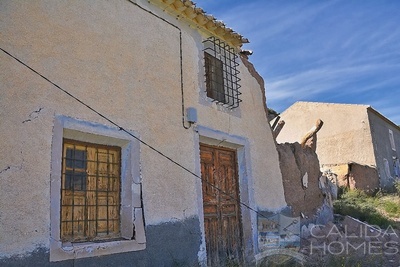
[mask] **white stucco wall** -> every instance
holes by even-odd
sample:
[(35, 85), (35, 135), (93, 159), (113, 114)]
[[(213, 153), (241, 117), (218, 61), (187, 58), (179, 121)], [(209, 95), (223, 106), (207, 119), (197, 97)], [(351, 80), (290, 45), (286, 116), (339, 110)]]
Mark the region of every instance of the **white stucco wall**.
[(317, 152), (319, 159), (321, 165), (328, 164), (342, 164), (351, 161), (367, 165), (375, 165), (375, 157), (372, 142), (371, 132), (368, 117), (367, 110), (368, 106), (364, 105), (335, 104), (331, 103), (305, 102), (297, 102), (281, 114), (281, 119), (286, 122), (277, 139), (277, 143), (292, 142), (300, 142), (302, 138), (315, 124), (317, 119), (321, 119), (324, 123), (317, 135)]
[[(19, 58), (36, 70), (93, 108), (127, 129), (139, 133), (141, 139), (189, 169), (198, 172), (198, 134), (193, 127), (188, 130), (182, 128), (179, 30), (126, 1), (57, 1), (0, 1), (0, 47)], [(0, 257), (29, 252), (40, 246), (49, 247), (50, 217), (50, 182), (52, 137), (55, 116), (61, 115), (108, 126), (112, 125), (4, 53), (0, 50), (0, 115), (1, 119), (0, 140), (3, 155), (0, 159)], [(249, 195), (249, 204), (256, 209), (275, 210), (282, 208), (285, 204), (277, 153), (265, 115), (260, 86), (243, 65), (239, 66), (241, 82), (242, 102), (239, 109), (233, 113), (220, 108), (204, 97), (204, 72), (202, 64), (202, 36), (184, 22), (176, 20), (153, 6), (148, 7), (182, 29), (183, 51), (183, 78), (186, 107), (195, 107), (198, 112), (198, 125), (233, 136), (238, 136), (248, 141), (247, 176), (249, 192), (240, 192)], [(145, 146), (141, 145), (141, 172), (143, 180), (143, 201), (146, 224), (152, 225), (199, 215), (202, 211), (197, 200), (201, 197), (198, 180)]]

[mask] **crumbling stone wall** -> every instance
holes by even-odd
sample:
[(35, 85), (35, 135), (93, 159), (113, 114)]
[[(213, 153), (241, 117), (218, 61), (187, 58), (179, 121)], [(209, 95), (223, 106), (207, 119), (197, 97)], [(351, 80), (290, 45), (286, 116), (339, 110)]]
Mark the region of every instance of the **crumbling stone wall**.
[(318, 157), (314, 150), (307, 146), (303, 148), (298, 142), (294, 143), (290, 143), (278, 144), (277, 147), (279, 155), (281, 172), (282, 172), (285, 199), (292, 210), (293, 216), (301, 216), (303, 221), (320, 221), (319, 216), (325, 217), (321, 220), (325, 222), (333, 218), (333, 213), (331, 205), (326, 200), (326, 194), (320, 187), (320, 182), (328, 179), (320, 180), (321, 175)]

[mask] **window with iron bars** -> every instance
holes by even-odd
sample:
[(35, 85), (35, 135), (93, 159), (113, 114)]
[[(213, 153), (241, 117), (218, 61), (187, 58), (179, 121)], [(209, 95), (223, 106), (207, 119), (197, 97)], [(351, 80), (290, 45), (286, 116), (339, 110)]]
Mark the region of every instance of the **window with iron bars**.
[(61, 239), (65, 242), (78, 242), (111, 239), (120, 237), (120, 167), (121, 147), (109, 146), (80, 142), (74, 140), (64, 139), (62, 165), (61, 206)]
[(204, 46), (205, 79), (206, 85), (206, 92), (208, 97), (214, 99), (212, 100), (229, 108), (236, 108), (242, 100), (239, 97), (241, 94), (239, 90), (240, 87), (237, 66), (238, 66), (237, 59), (238, 57), (234, 49), (217, 38), (213, 37), (210, 37), (203, 42)]
[[(121, 132), (118, 128), (58, 115), (54, 121), (51, 156), (50, 199), (51, 203), (50, 216), (50, 262), (60, 261), (142, 250), (146, 249), (146, 239), (142, 198), (142, 176), (140, 170), (140, 142), (134, 137)], [(134, 136), (138, 136), (138, 132), (134, 132)]]

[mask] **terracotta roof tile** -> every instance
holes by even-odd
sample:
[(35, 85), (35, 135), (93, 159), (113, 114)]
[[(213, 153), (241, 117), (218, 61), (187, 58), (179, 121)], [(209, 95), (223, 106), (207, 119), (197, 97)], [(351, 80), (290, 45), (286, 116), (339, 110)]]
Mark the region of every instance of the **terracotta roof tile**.
[(194, 2), (190, 0), (150, 0), (150, 2), (161, 7), (165, 11), (170, 13), (180, 19), (184, 19), (193, 25), (203, 30), (208, 33), (217, 37), (235, 48), (240, 49), (243, 43), (248, 43), (249, 40), (225, 25), (222, 21), (218, 20), (212, 15), (207, 13), (201, 8), (196, 6)]

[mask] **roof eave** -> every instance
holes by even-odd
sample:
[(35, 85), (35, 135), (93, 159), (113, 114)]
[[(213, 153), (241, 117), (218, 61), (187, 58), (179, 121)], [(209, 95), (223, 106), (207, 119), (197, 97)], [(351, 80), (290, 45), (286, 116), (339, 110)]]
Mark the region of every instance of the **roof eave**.
[(206, 13), (202, 8), (196, 7), (196, 4), (190, 0), (148, 0), (153, 4), (158, 6), (164, 11), (174, 16), (178, 19), (182, 19), (186, 21), (193, 27), (195, 27), (207, 33), (211, 36), (215, 36), (231, 46), (239, 50), (244, 43), (249, 43), (249, 40), (225, 25), (222, 21), (218, 21), (215, 17), (211, 15)]
[(368, 106), (367, 109), (368, 110), (372, 112), (383, 120), (387, 122), (388, 124), (392, 125), (392, 127), (398, 130), (399, 131), (400, 131), (400, 127), (397, 125), (392, 121), (379, 112), (371, 106)]

